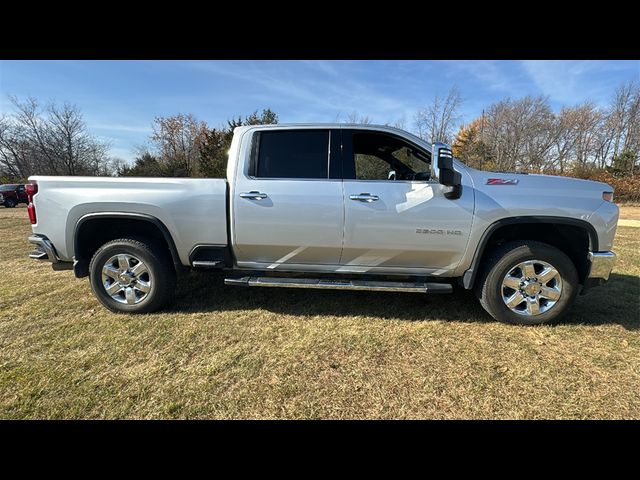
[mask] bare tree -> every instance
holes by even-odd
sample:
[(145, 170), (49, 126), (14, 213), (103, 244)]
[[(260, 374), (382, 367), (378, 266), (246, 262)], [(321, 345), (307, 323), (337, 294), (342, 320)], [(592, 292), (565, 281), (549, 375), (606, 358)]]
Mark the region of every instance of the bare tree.
[(352, 111), (348, 116), (345, 122), (345, 123), (358, 124), (370, 124), (372, 123), (371, 119), (367, 116), (363, 115), (361, 115), (356, 111)]
[(561, 174), (565, 173), (570, 162), (572, 153), (574, 149), (577, 140), (576, 131), (574, 127), (575, 121), (577, 114), (575, 108), (567, 107), (563, 107), (554, 122), (555, 131), (554, 138), (554, 154), (557, 168)]
[(158, 117), (154, 120), (153, 131), (151, 139), (155, 145), (159, 162), (166, 171), (172, 176), (196, 176), (201, 157), (201, 147), (206, 137), (208, 130), (205, 122), (199, 121), (191, 114), (179, 114), (171, 117)]
[(623, 150), (629, 150), (634, 148), (637, 141), (638, 125), (640, 118), (640, 84), (637, 80), (633, 80), (618, 87), (612, 99), (608, 113), (609, 121), (613, 129), (613, 156), (615, 156)]
[(575, 115), (572, 126), (574, 130), (575, 140), (573, 151), (573, 161), (576, 168), (583, 169), (596, 162), (596, 153), (599, 146), (598, 137), (598, 133), (604, 119), (603, 112), (597, 108), (590, 102), (586, 102), (574, 108)]
[(458, 89), (454, 86), (449, 91), (445, 97), (436, 95), (431, 104), (417, 111), (415, 115), (415, 123), (420, 137), (428, 141), (433, 142), (439, 141), (451, 143), (454, 137), (454, 130), (461, 119), (459, 112), (460, 107), (463, 101), (462, 97)]
[(75, 106), (68, 104), (60, 106), (51, 103), (43, 110), (36, 99), (31, 98), (21, 101), (16, 97), (9, 97), (15, 109), (12, 114), (4, 115), (0, 120), (0, 165), (2, 169), (13, 176), (23, 178), (36, 174), (65, 175), (103, 175), (113, 173), (112, 163), (108, 154), (109, 144), (99, 140), (88, 132), (80, 110)]

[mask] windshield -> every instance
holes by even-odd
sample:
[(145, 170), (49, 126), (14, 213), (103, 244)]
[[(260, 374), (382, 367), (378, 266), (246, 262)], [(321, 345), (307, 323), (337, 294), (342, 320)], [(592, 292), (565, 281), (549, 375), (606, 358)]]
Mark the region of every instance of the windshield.
[(8, 184), (10, 185), (1, 185), (0, 188), (0, 192), (5, 191), (12, 191), (16, 189), (16, 185), (14, 185)]

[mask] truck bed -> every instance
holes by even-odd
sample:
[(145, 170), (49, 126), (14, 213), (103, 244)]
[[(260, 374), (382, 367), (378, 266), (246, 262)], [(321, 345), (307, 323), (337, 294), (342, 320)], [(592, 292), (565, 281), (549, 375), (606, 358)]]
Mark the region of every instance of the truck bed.
[(148, 215), (156, 218), (164, 224), (171, 234), (183, 266), (189, 264), (189, 254), (196, 245), (228, 245), (226, 203), (227, 181), (222, 179), (165, 178), (32, 176), (29, 181), (38, 183), (38, 193), (33, 197), (37, 215), (37, 222), (33, 227), (33, 232), (45, 234), (53, 243), (61, 260), (71, 261), (73, 256), (73, 238), (76, 225), (81, 217), (94, 213), (104, 214), (111, 211), (116, 212)]

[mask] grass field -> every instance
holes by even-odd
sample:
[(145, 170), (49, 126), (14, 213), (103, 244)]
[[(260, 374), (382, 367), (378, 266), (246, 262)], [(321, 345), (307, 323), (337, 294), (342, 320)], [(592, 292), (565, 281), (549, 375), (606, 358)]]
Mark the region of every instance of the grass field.
[[(620, 258), (608, 285), (581, 297), (564, 322), (556, 327), (516, 327), (493, 322), (469, 292), (430, 297), (413, 294), (241, 288), (223, 286), (223, 276), (191, 273), (180, 281), (175, 304), (168, 312), (139, 316), (114, 315), (101, 307), (92, 295), (87, 279), (76, 280), (71, 272), (53, 272), (49, 266), (26, 258), (31, 246), (25, 241), (30, 229), (26, 208), (0, 209), (0, 418), (556, 418), (640, 418), (640, 228), (619, 227), (614, 248)], [(640, 209), (629, 209), (629, 220), (640, 219)]]

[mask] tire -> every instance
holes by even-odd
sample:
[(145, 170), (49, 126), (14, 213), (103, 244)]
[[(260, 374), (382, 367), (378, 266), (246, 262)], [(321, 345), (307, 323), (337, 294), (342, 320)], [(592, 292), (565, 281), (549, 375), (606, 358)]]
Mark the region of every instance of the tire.
[[(159, 310), (173, 299), (176, 282), (176, 274), (169, 253), (160, 245), (148, 239), (139, 239), (121, 238), (109, 242), (101, 246), (92, 257), (89, 267), (90, 284), (95, 296), (107, 309), (117, 313), (147, 313)], [(112, 289), (107, 293), (107, 286)]]
[[(483, 261), (484, 267), (480, 274), (475, 287), (475, 293), (484, 309), (496, 320), (507, 323), (521, 325), (551, 324), (558, 322), (575, 301), (579, 288), (577, 271), (571, 259), (560, 250), (542, 242), (524, 240), (508, 242), (492, 250)], [(511, 307), (507, 305), (506, 301), (511, 301)], [(536, 303), (538, 310), (536, 314)]]
[(16, 206), (17, 202), (12, 198), (8, 198), (7, 200), (6, 198), (4, 204), (5, 208), (13, 208)]

